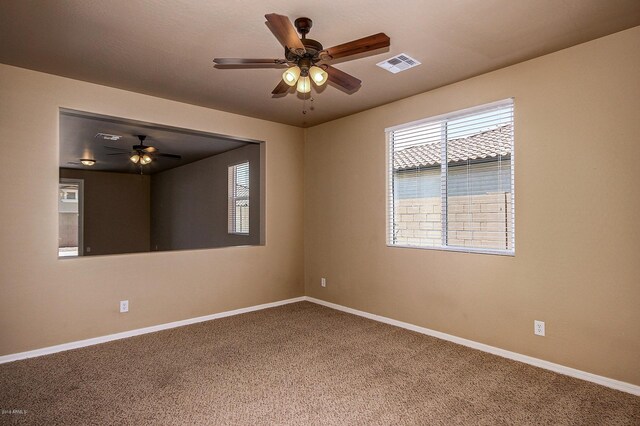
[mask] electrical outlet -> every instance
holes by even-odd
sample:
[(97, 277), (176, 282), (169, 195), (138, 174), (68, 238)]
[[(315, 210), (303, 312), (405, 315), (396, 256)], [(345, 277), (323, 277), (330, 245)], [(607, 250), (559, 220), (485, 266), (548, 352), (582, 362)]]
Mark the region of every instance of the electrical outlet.
[(120, 313), (125, 313), (129, 311), (129, 301), (127, 300), (122, 300), (124, 301), (120, 301)]
[(537, 335), (541, 336), (545, 336), (545, 323), (544, 321), (534, 320), (534, 334)]
[(326, 278), (321, 278), (321, 282), (320, 283), (322, 287), (326, 287), (327, 283), (326, 282)]

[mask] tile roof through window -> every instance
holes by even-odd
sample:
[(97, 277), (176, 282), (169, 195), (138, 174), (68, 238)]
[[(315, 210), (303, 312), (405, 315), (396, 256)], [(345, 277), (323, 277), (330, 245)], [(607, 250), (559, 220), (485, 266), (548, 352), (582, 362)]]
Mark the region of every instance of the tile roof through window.
[[(448, 163), (456, 163), (471, 160), (479, 160), (510, 156), (512, 149), (513, 125), (509, 124), (463, 138), (449, 140), (447, 144), (447, 155)], [(420, 168), (426, 168), (440, 165), (441, 145), (437, 143), (428, 143), (422, 145), (418, 145), (395, 152), (394, 157), (394, 170), (404, 170)]]

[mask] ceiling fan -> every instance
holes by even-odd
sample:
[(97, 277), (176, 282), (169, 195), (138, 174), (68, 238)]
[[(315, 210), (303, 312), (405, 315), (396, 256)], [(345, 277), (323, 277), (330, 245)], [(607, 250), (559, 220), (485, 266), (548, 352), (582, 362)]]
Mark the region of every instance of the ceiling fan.
[(154, 157), (163, 157), (175, 159), (181, 159), (182, 157), (176, 154), (162, 153), (156, 148), (148, 145), (143, 145), (147, 135), (137, 135), (137, 137), (140, 141), (141, 144), (133, 145), (131, 150), (116, 147), (104, 146), (105, 149), (120, 151), (121, 152), (110, 153), (106, 155), (115, 155), (130, 154), (129, 159), (135, 164), (139, 164), (140, 166), (150, 164), (154, 159)]
[[(287, 16), (272, 13), (265, 15), (266, 24), (271, 31), (284, 48), (285, 59), (279, 59), (214, 58), (217, 67), (224, 68), (289, 67), (284, 73), (282, 79), (272, 92), (273, 96), (285, 94), (296, 84), (297, 91), (304, 94), (311, 91), (311, 81), (318, 86), (324, 85), (327, 79), (350, 94), (354, 92), (362, 85), (360, 80), (326, 63), (335, 59), (344, 58), (390, 46), (390, 38), (383, 32), (325, 49), (320, 42), (306, 37), (312, 26), (312, 20), (303, 16), (295, 20), (295, 28)], [(301, 34), (301, 38), (296, 34), (296, 30)]]

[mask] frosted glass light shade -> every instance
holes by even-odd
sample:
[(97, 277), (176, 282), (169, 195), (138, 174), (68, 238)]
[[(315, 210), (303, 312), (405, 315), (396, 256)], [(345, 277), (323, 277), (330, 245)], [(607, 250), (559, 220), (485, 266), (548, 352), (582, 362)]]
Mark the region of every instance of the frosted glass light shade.
[(327, 72), (322, 69), (321, 68), (316, 66), (312, 66), (309, 70), (309, 73), (312, 80), (317, 86), (321, 86), (325, 84), (328, 78), (328, 76)]
[(140, 160), (141, 156), (136, 153), (132, 154), (134, 155), (131, 155), (130, 159), (133, 163), (137, 164)]
[(310, 78), (305, 76), (306, 77), (300, 77), (298, 81), (297, 87), (297, 91), (301, 93), (309, 93), (311, 89), (311, 85)]
[(299, 67), (297, 66), (293, 66), (285, 71), (283, 74), (283, 81), (290, 86), (294, 86), (298, 80), (301, 71)]
[(141, 157), (140, 162), (140, 163), (144, 165), (149, 164), (152, 160), (152, 158), (147, 154), (145, 154)]

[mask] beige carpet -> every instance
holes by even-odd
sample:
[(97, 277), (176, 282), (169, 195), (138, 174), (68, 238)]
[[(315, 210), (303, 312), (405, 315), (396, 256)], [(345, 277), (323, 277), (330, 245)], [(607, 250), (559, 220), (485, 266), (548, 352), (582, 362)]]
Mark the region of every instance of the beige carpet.
[(32, 359), (0, 365), (0, 423), (50, 424), (247, 424), (341, 424), (414, 424), (446, 425), (461, 424), (640, 425), (640, 398), (430, 337), (304, 302)]

